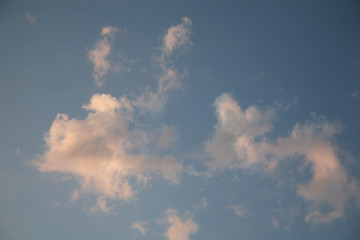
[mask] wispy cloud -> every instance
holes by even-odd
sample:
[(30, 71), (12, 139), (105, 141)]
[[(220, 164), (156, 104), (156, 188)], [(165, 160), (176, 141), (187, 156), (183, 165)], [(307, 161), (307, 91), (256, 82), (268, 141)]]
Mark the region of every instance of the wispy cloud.
[(182, 216), (175, 210), (171, 208), (168, 208), (163, 214), (162, 218), (158, 219), (158, 224), (163, 224), (167, 226), (167, 230), (165, 234), (168, 240), (189, 240), (191, 235), (195, 234), (198, 230), (199, 229), (198, 224), (194, 222), (190, 214), (187, 212)]
[(38, 17), (36, 16), (34, 16), (29, 13), (28, 12), (25, 16), (27, 20), (28, 20), (31, 25), (33, 25), (37, 23), (37, 21)]
[(100, 34), (101, 38), (96, 42), (94, 47), (88, 53), (88, 57), (89, 61), (93, 64), (94, 70), (93, 76), (95, 80), (95, 82), (98, 86), (102, 86), (105, 80), (105, 77), (112, 65), (108, 58), (111, 53), (112, 46), (115, 35), (118, 31), (118, 28), (110, 26), (103, 27)]
[(241, 205), (233, 205), (229, 207), (229, 208), (233, 210), (237, 216), (244, 216), (248, 210), (243, 206)]
[(358, 100), (360, 99), (360, 92), (355, 92), (350, 95), (350, 96), (355, 99)]
[[(255, 106), (242, 110), (235, 100), (228, 94), (224, 94), (216, 99), (215, 104), (218, 122), (215, 127), (215, 132), (213, 136), (206, 144), (205, 148), (207, 153), (211, 156), (211, 160), (206, 163), (211, 171), (240, 168), (261, 171), (273, 171), (280, 161), (295, 159), (301, 156), (311, 165), (312, 179), (306, 183), (298, 183), (297, 188), (297, 193), (311, 204), (305, 220), (314, 223), (327, 223), (336, 218), (343, 217), (345, 206), (352, 197), (360, 201), (360, 190), (357, 180), (348, 175), (338, 156), (339, 148), (334, 142), (334, 135), (342, 130), (341, 124), (329, 122), (324, 119), (319, 118), (305, 124), (296, 124), (290, 135), (286, 137), (280, 137), (273, 141), (265, 136), (272, 130), (276, 112), (270, 108), (262, 110)], [(331, 211), (322, 211), (324, 206), (330, 207)]]
[(138, 221), (134, 223), (131, 226), (131, 228), (138, 230), (142, 235), (146, 235), (147, 231), (148, 231), (147, 227), (148, 227), (149, 222), (143, 221)]
[(152, 112), (158, 112), (162, 110), (167, 101), (168, 95), (167, 95), (170, 90), (180, 88), (181, 86), (179, 79), (181, 75), (177, 69), (173, 66), (171, 58), (176, 50), (180, 50), (192, 44), (190, 39), (192, 24), (191, 20), (187, 17), (183, 17), (181, 23), (175, 26), (170, 27), (166, 33), (163, 38), (162, 44), (160, 48), (160, 56), (154, 57), (155, 62), (160, 69), (160, 73), (158, 75), (158, 86), (155, 91), (147, 90), (145, 93), (138, 97), (136, 104), (145, 112), (147, 111)]

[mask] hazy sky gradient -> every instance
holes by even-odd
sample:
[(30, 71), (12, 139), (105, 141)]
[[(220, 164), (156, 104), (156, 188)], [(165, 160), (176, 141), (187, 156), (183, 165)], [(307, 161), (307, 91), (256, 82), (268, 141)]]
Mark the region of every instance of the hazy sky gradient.
[(358, 239), (360, 235), (360, 153), (359, 146), (360, 126), (360, 5), (355, 1), (176, 1), (15, 1), (0, 2), (0, 105), (0, 239), (8, 240), (33, 239), (166, 239), (170, 240), (217, 239)]

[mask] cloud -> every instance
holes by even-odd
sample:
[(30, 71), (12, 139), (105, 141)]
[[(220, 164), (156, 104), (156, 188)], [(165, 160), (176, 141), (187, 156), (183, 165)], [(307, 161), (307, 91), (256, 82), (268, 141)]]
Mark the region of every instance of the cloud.
[(157, 177), (161, 177), (175, 184), (180, 183), (180, 175), (182, 171), (182, 165), (171, 155), (159, 156), (151, 153), (151, 143), (154, 134), (145, 129), (135, 128), (136, 122), (134, 118), (134, 109), (130, 100), (125, 97), (115, 98), (108, 94), (94, 94), (89, 103), (82, 107), (88, 112), (84, 120), (72, 119), (66, 114), (58, 114), (45, 137), (46, 151), (33, 163), (41, 172), (60, 172), (74, 177), (80, 185), (80, 189), (74, 191), (71, 200), (75, 201), (83, 194), (95, 194), (102, 197), (97, 205), (99, 209), (106, 210), (104, 203), (105, 198), (127, 200), (133, 199), (136, 191), (150, 180)]
[(278, 229), (280, 226), (278, 219), (274, 219), (276, 218), (272, 219), (272, 222), (273, 228)]
[(179, 24), (175, 26), (170, 27), (167, 31), (167, 32), (163, 38), (163, 42), (162, 51), (165, 56), (168, 56), (172, 54), (172, 52), (183, 47), (187, 45), (191, 45), (190, 37), (191, 33), (192, 22), (189, 18), (185, 17), (184, 17), (180, 20), (183, 21)]
[(96, 42), (94, 47), (88, 53), (88, 57), (89, 61), (93, 64), (94, 70), (93, 76), (97, 85), (100, 86), (104, 83), (106, 74), (107, 74), (111, 67), (111, 63), (108, 59), (109, 55), (111, 54), (111, 50), (115, 34), (118, 32), (118, 28), (110, 26), (102, 28), (101, 34), (101, 39)]
[(230, 206), (230, 210), (231, 208), (235, 213), (238, 216), (244, 216), (247, 210), (244, 206), (238, 205), (234, 205)]
[(146, 92), (138, 97), (135, 104), (142, 109), (142, 112), (150, 112), (155, 113), (163, 110), (168, 98), (168, 92), (171, 90), (180, 88), (181, 86), (179, 79), (181, 76), (176, 68), (173, 66), (171, 58), (174, 51), (178, 49), (181, 49), (192, 44), (190, 39), (192, 24), (191, 20), (187, 17), (183, 17), (181, 23), (175, 26), (170, 27), (166, 33), (163, 38), (162, 46), (160, 48), (160, 56), (154, 57), (155, 62), (160, 70), (160, 72), (157, 77), (158, 79), (158, 85), (156, 90), (151, 92), (148, 88)]
[(198, 225), (194, 222), (191, 216), (189, 216), (189, 213), (185, 213), (185, 216), (179, 216), (179, 213), (175, 210), (171, 208), (169, 208), (163, 213), (163, 217), (159, 219), (158, 218), (158, 223), (167, 225), (167, 230), (165, 234), (168, 240), (189, 240), (191, 235), (195, 234), (198, 230), (199, 229)]
[(209, 204), (208, 203), (208, 199), (204, 198), (201, 198), (198, 202), (193, 204), (192, 207), (192, 208), (196, 210), (197, 209), (203, 209), (207, 208)]
[(272, 130), (275, 117), (274, 109), (269, 108), (262, 110), (258, 107), (252, 106), (242, 110), (235, 100), (228, 94), (223, 94), (215, 100), (216, 113), (218, 122), (215, 127), (215, 133), (205, 146), (205, 150), (212, 159), (206, 163), (211, 171), (216, 171), (228, 169), (249, 169), (255, 171), (274, 171), (280, 161), (287, 161), (302, 158), (310, 165), (312, 177), (309, 182), (297, 184), (297, 194), (310, 203), (309, 211), (305, 220), (312, 223), (328, 223), (337, 218), (343, 217), (345, 205), (353, 198), (360, 200), (360, 190), (357, 180), (348, 175), (339, 158), (339, 148), (334, 142), (334, 135), (342, 130), (340, 123), (333, 123), (320, 118), (304, 124), (297, 123), (288, 137), (279, 137), (274, 142), (265, 135)]
[(33, 25), (37, 23), (38, 16), (37, 18), (37, 16), (33, 16), (29, 13), (28, 12), (25, 16), (27, 20), (28, 19), (31, 25)]
[(147, 231), (148, 231), (147, 227), (149, 223), (144, 221), (140, 221), (133, 223), (131, 226), (131, 228), (135, 229), (139, 231), (144, 235), (146, 235)]
[(355, 99), (358, 100), (360, 99), (360, 92), (355, 92), (350, 95), (350, 96)]
[[(134, 198), (137, 191), (146, 186), (149, 181), (158, 178), (163, 178), (174, 184), (179, 184), (184, 170), (182, 163), (176, 160), (172, 155), (158, 154), (159, 150), (168, 148), (177, 139), (177, 134), (174, 128), (170, 126), (163, 127), (159, 130), (154, 126), (140, 124), (142, 115), (149, 112), (154, 113), (162, 110), (168, 97), (168, 90), (180, 87), (178, 80), (179, 75), (174, 66), (168, 62), (168, 56), (164, 56), (163, 61), (159, 64), (161, 71), (157, 82), (158, 86), (155, 91), (151, 91), (149, 87), (140, 95), (123, 96), (119, 98), (114, 97), (108, 94), (94, 94), (91, 98), (89, 103), (82, 106), (87, 112), (87, 116), (83, 119), (70, 118), (67, 114), (58, 113), (44, 139), (46, 144), (46, 150), (39, 158), (33, 161), (34, 166), (42, 172), (58, 172), (69, 176), (77, 181), (80, 187), (74, 190), (69, 201), (76, 202), (82, 195), (93, 194), (98, 196), (97, 204), (92, 208), (93, 212), (100, 210), (110, 212), (106, 204), (108, 200), (115, 199), (128, 201)], [(97, 84), (101, 85), (112, 64), (108, 61), (113, 39), (118, 29), (114, 27), (109, 26), (103, 28), (101, 32), (101, 39), (96, 42), (95, 46), (88, 54), (89, 59), (94, 65), (94, 76)], [(189, 43), (184, 40), (176, 40), (176, 38), (184, 38), (181, 33), (169, 33), (173, 34), (171, 51)], [(182, 23), (176, 26), (184, 25), (188, 28), (191, 22), (188, 18), (183, 18)]]
[(96, 212), (113, 213), (112, 208), (113, 207), (108, 206), (106, 199), (102, 198), (104, 197), (98, 197), (95, 205), (89, 209), (89, 213), (92, 214), (96, 213)]

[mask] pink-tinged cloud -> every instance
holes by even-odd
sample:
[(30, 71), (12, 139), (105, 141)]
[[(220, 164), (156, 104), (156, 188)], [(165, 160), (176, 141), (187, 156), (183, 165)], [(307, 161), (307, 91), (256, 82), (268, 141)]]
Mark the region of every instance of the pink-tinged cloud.
[(144, 112), (158, 112), (162, 111), (167, 101), (168, 97), (168, 93), (170, 90), (177, 89), (181, 87), (181, 83), (179, 80), (182, 74), (179, 73), (177, 69), (173, 65), (173, 60), (171, 59), (175, 51), (176, 50), (180, 50), (188, 46), (192, 45), (190, 39), (192, 24), (191, 20), (187, 17), (183, 17), (181, 23), (175, 26), (170, 27), (167, 31), (163, 38), (163, 42), (160, 48), (160, 55), (154, 58), (157, 65), (160, 70), (160, 72), (157, 77), (158, 79), (158, 85), (156, 90), (151, 90), (147, 89), (143, 94), (137, 97), (135, 104)]
[(182, 165), (169, 155), (161, 156), (151, 154), (151, 141), (156, 139), (151, 132), (138, 128), (130, 127), (130, 124), (136, 125), (133, 112), (133, 105), (126, 97), (116, 98), (108, 94), (94, 94), (89, 103), (83, 106), (88, 113), (85, 119), (71, 119), (67, 114), (58, 114), (45, 137), (46, 150), (34, 164), (41, 172), (58, 172), (71, 175), (78, 181), (80, 188), (74, 191), (71, 200), (76, 201), (82, 194), (94, 194), (101, 197), (97, 205), (99, 209), (107, 209), (106, 198), (128, 200), (133, 199), (137, 191), (150, 180), (156, 178), (163, 178), (175, 184), (179, 184)]
[[(309, 182), (297, 184), (297, 193), (311, 204), (305, 220), (312, 223), (327, 223), (337, 218), (343, 217), (346, 204), (353, 198), (360, 200), (360, 188), (357, 180), (348, 175), (339, 158), (339, 147), (334, 144), (334, 134), (341, 132), (341, 124), (331, 123), (324, 120), (320, 120), (303, 124), (297, 124), (289, 136), (270, 141), (265, 135), (272, 130), (276, 112), (270, 108), (261, 110), (255, 105), (243, 110), (229, 94), (224, 94), (216, 99), (215, 104), (218, 123), (216, 124), (214, 136), (206, 143), (205, 150), (212, 158), (206, 164), (212, 171), (241, 168), (262, 171), (273, 171), (280, 161), (295, 159), (301, 156), (311, 165), (312, 178)], [(330, 207), (330, 211), (322, 211), (324, 206)]]
[(171, 208), (169, 208), (163, 213), (163, 217), (157, 220), (159, 224), (163, 224), (167, 226), (167, 230), (165, 234), (168, 240), (190, 240), (190, 236), (196, 233), (199, 229), (198, 224), (194, 222), (191, 216), (189, 216), (189, 213), (185, 213), (185, 216), (180, 216), (180, 214), (175, 210)]
[(110, 60), (108, 59), (111, 53), (112, 46), (115, 34), (118, 32), (118, 28), (109, 26), (103, 28), (100, 34), (101, 38), (96, 42), (94, 47), (88, 53), (88, 57), (89, 61), (93, 64), (94, 70), (93, 76), (95, 80), (95, 82), (98, 86), (102, 86), (105, 80), (105, 77), (112, 66)]

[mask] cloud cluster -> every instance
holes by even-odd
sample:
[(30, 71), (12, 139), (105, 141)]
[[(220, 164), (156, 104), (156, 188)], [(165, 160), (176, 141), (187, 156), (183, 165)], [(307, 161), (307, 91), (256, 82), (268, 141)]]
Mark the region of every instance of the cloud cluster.
[[(345, 205), (352, 198), (360, 199), (360, 189), (356, 180), (348, 175), (338, 156), (338, 148), (333, 141), (333, 135), (341, 131), (341, 125), (322, 120), (296, 125), (289, 136), (275, 139), (277, 141), (272, 141), (265, 135), (272, 130), (276, 112), (270, 108), (261, 110), (255, 105), (243, 110), (229, 94), (223, 94), (215, 100), (216, 113), (218, 122), (215, 127), (215, 132), (211, 139), (206, 143), (205, 149), (212, 159), (205, 164), (213, 171), (238, 168), (271, 171), (275, 169), (280, 161), (302, 158), (311, 166), (312, 179), (308, 183), (297, 184), (297, 193), (311, 204), (305, 220), (314, 223), (327, 223), (336, 218), (343, 217)], [(326, 206), (332, 210), (326, 210)]]
[(111, 63), (108, 58), (110, 54), (115, 34), (118, 32), (118, 28), (110, 26), (106, 26), (108, 27), (103, 27), (101, 33), (100, 32), (101, 39), (96, 42), (94, 47), (88, 53), (88, 57), (89, 61), (93, 64), (94, 70), (93, 76), (95, 80), (95, 82), (98, 86), (102, 86), (104, 82), (104, 78), (110, 69), (111, 67)]
[(46, 150), (41, 159), (33, 162), (41, 172), (58, 172), (70, 174), (76, 178), (81, 186), (79, 190), (74, 192), (72, 199), (76, 200), (82, 193), (93, 193), (105, 198), (128, 200), (134, 197), (136, 188), (143, 185), (155, 176), (161, 177), (175, 184), (180, 183), (180, 174), (183, 166), (171, 156), (157, 156), (150, 153), (148, 149), (153, 136), (148, 131), (130, 126), (135, 123), (132, 104), (126, 97), (116, 98), (108, 94), (95, 94), (87, 105), (82, 107), (89, 112), (84, 120), (71, 119), (65, 114), (58, 114), (45, 138), (46, 144)]
[[(132, 199), (139, 187), (144, 186), (150, 180), (157, 177), (161, 177), (175, 184), (179, 184), (181, 174), (183, 170), (182, 164), (170, 155), (155, 155), (156, 149), (163, 149), (169, 147), (176, 139), (176, 130), (171, 127), (165, 127), (161, 130), (161, 134), (154, 134), (152, 130), (139, 128), (138, 125), (136, 112), (157, 112), (162, 110), (167, 98), (167, 93), (170, 89), (179, 87), (178, 72), (169, 62), (172, 52), (190, 43), (189, 37), (191, 24), (190, 18), (183, 18), (181, 24), (169, 28), (168, 32), (164, 35), (159, 65), (161, 72), (158, 81), (158, 87), (156, 91), (150, 91), (149, 88), (142, 94), (131, 99), (126, 96), (115, 98), (108, 94), (93, 94), (89, 104), (82, 106), (88, 113), (84, 120), (72, 119), (66, 114), (58, 114), (52, 124), (45, 138), (46, 150), (33, 164), (42, 172), (57, 172), (69, 174), (78, 181), (81, 188), (74, 190), (70, 201), (75, 201), (83, 194), (95, 194), (99, 196), (96, 204), (91, 211), (101, 210), (107, 212), (111, 210), (107, 205), (106, 198), (126, 200)], [(105, 76), (111, 67), (111, 63), (108, 59), (111, 51), (114, 36), (118, 30), (116, 27), (108, 26), (102, 29), (101, 38), (88, 53), (88, 57), (94, 66), (94, 77), (99, 87), (103, 84)]]
[(163, 217), (157, 220), (159, 224), (164, 224), (167, 226), (167, 230), (165, 234), (168, 240), (188, 240), (190, 239), (190, 235), (194, 234), (198, 231), (199, 227), (198, 226), (193, 220), (191, 216), (189, 216), (189, 213), (185, 213), (185, 216), (180, 216), (178, 212), (175, 210), (171, 208), (169, 208), (163, 213)]

